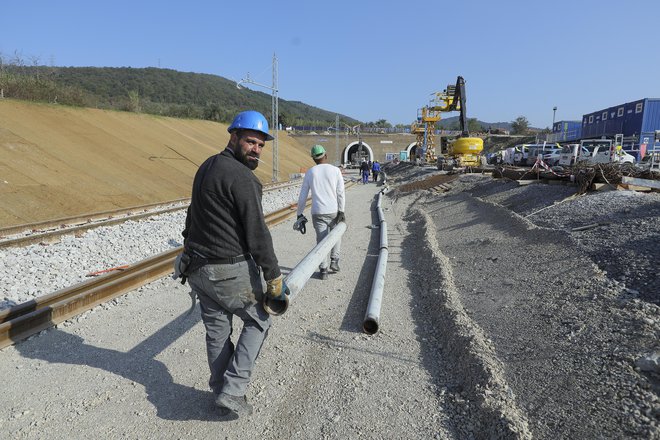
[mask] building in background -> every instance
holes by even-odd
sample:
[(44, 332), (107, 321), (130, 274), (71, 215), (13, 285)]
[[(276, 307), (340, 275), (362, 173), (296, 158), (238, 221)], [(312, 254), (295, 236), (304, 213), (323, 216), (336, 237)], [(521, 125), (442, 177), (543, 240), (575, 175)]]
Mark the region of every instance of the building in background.
[(581, 121), (559, 121), (554, 124), (552, 128), (552, 132), (548, 140), (551, 142), (567, 142), (576, 141), (580, 139), (582, 134), (582, 126)]
[(637, 155), (639, 160), (647, 151), (655, 149), (660, 151), (660, 143), (654, 140), (655, 130), (660, 130), (660, 99), (645, 98), (639, 100), (607, 108), (583, 115), (581, 126), (581, 139), (588, 139), (607, 137), (613, 137), (618, 134), (623, 134), (624, 139), (623, 144), (624, 149)]

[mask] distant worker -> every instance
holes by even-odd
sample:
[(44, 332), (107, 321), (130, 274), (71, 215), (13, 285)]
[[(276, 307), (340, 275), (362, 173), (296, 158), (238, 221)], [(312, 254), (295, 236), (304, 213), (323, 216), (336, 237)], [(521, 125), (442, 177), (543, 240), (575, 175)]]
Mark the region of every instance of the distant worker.
[(364, 184), (368, 183), (369, 173), (370, 173), (369, 166), (365, 159), (362, 159), (361, 165), (360, 166), (360, 170), (362, 179), (362, 183)]
[(377, 184), (378, 176), (381, 170), (380, 165), (378, 161), (374, 161), (372, 165), (372, 168), (373, 182)]
[[(268, 130), (268, 124), (261, 112), (245, 111), (237, 115), (228, 129), (230, 137), (225, 150), (209, 158), (201, 165), (194, 178), (191, 203), (188, 209), (183, 237), (185, 250), (181, 257), (184, 263), (181, 271), (187, 278), (194, 294), (199, 298), (202, 318), (206, 329), (206, 344), (210, 376), (209, 384), (215, 396), (215, 405), (220, 408), (221, 415), (236, 414), (240, 416), (252, 414), (252, 406), (247, 402), (246, 391), (258, 356), (272, 322), (262, 303), (264, 293), (278, 299), (283, 293), (283, 279), (273, 247), (272, 238), (265, 222), (262, 206), (262, 184), (251, 171), (256, 169), (265, 142), (273, 139)], [(243, 327), (236, 347), (231, 340), (233, 315), (243, 320)], [(266, 281), (265, 293), (261, 273)]]
[[(325, 238), (332, 229), (340, 222), (345, 221), (344, 211), (345, 207), (345, 192), (344, 181), (340, 170), (333, 165), (329, 164), (327, 154), (323, 146), (317, 144), (311, 148), (311, 155), (316, 165), (306, 171), (299, 196), (297, 212), (298, 219), (302, 217), (309, 191), (312, 195), (311, 217), (316, 234), (316, 242), (318, 243)], [(341, 241), (338, 241), (330, 252), (330, 270), (337, 272), (341, 271), (339, 265)], [(320, 278), (324, 281), (328, 276), (328, 264), (326, 256), (319, 266)]]

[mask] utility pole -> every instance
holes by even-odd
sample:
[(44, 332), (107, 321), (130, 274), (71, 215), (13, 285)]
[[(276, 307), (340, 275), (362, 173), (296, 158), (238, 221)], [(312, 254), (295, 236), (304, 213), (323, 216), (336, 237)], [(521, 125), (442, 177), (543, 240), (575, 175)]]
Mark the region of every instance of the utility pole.
[(341, 160), (339, 156), (339, 117), (337, 113), (336, 116), (335, 137), (335, 153), (338, 167), (339, 166), (341, 165)]
[(252, 81), (248, 72), (247, 76), (236, 83), (236, 88), (241, 89), (241, 84), (247, 83), (259, 86), (268, 89), (272, 91), (271, 122), (271, 129), (274, 130), (273, 137), (273, 162), (272, 181), (277, 182), (279, 178), (278, 140), (279, 124), (279, 119), (278, 114), (279, 110), (278, 95), (278, 83), (277, 60), (276, 54), (274, 52), (272, 62), (272, 87)]
[(273, 83), (272, 92), (272, 119), (273, 121), (272, 126), (275, 131), (273, 145), (273, 169), (272, 182), (278, 182), (279, 176), (279, 165), (278, 142), (279, 124), (278, 93), (278, 67), (276, 53), (273, 54), (272, 69), (272, 85)]

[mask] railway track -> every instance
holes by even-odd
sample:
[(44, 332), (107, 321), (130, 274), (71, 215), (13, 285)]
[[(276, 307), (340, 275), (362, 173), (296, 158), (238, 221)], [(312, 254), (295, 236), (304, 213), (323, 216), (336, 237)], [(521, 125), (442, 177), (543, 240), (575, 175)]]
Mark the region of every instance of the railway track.
[[(133, 264), (120, 271), (113, 271), (104, 275), (0, 311), (0, 349), (62, 322), (72, 317), (157, 279), (161, 278), (171, 273), (174, 260), (183, 247), (177, 247)], [(288, 219), (296, 213), (297, 203), (265, 215), (267, 226), (272, 227)], [(308, 199), (307, 206), (312, 203)]]
[[(190, 201), (189, 197), (165, 202), (149, 204), (114, 210), (99, 212), (29, 224), (18, 225), (0, 229), (0, 248), (15, 246), (23, 246), (31, 244), (55, 242), (63, 235), (81, 233), (94, 228), (119, 224), (131, 220), (137, 220), (148, 217), (186, 209)], [(271, 191), (300, 185), (301, 181), (290, 181), (286, 182), (269, 184), (264, 186), (264, 191)]]

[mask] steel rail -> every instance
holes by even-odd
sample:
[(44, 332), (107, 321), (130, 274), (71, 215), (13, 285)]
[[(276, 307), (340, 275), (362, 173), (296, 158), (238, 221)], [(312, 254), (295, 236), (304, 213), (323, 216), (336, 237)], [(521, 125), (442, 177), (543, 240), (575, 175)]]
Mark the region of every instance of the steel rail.
[[(150, 282), (172, 273), (174, 259), (183, 250), (181, 246), (140, 261), (119, 272), (113, 272), (37, 298), (4, 310), (0, 311), (0, 349), (45, 329), (58, 324), (74, 316)], [(266, 222), (271, 227), (286, 220), (295, 214), (297, 205), (291, 205), (266, 215)], [(307, 205), (312, 204), (308, 198)]]
[(22, 232), (38, 230), (37, 231), (56, 228), (60, 228), (64, 225), (79, 225), (93, 221), (106, 219), (113, 216), (129, 214), (139, 210), (179, 203), (186, 203), (190, 201), (190, 198), (182, 198), (168, 201), (167, 201), (111, 210), (92, 213), (88, 213), (76, 216), (55, 219), (39, 222), (27, 224), (23, 224), (2, 228), (0, 228), (0, 236), (14, 235)]
[[(18, 225), (0, 229), (0, 237), (34, 231), (28, 235), (0, 240), (0, 248), (33, 244), (54, 241), (58, 237), (88, 230), (103, 226), (110, 226), (122, 223), (129, 220), (138, 220), (143, 218), (186, 209), (191, 198), (183, 198), (165, 202), (155, 203), (114, 210), (99, 212), (29, 224)], [(292, 181), (288, 182), (264, 185), (264, 191), (272, 191), (299, 185), (302, 181)], [(185, 203), (186, 205), (166, 208), (152, 211), (147, 210), (154, 207)], [(144, 211), (137, 214), (132, 214), (136, 211)]]
[[(183, 248), (178, 247), (140, 261), (119, 272), (111, 272), (96, 278), (79, 283), (75, 285), (34, 299), (7, 309), (0, 310), (0, 349), (26, 338), (38, 332), (58, 324), (70, 318), (150, 282), (172, 273), (174, 260)], [(298, 204), (293, 204), (265, 215), (266, 224), (271, 227), (286, 220), (295, 214)], [(306, 201), (306, 208), (311, 205), (311, 198)], [(349, 183), (346, 187), (348, 188), (353, 185)]]
[(57, 237), (85, 231), (103, 226), (110, 226), (123, 223), (129, 220), (135, 220), (171, 212), (187, 209), (187, 206), (181, 206), (166, 208), (161, 210), (151, 211), (119, 218), (112, 218), (104, 220), (92, 221), (79, 225), (43, 232), (38, 232), (33, 234), (5, 240), (0, 240), (0, 248), (25, 245), (39, 243), (46, 243), (50, 240), (54, 241)]

